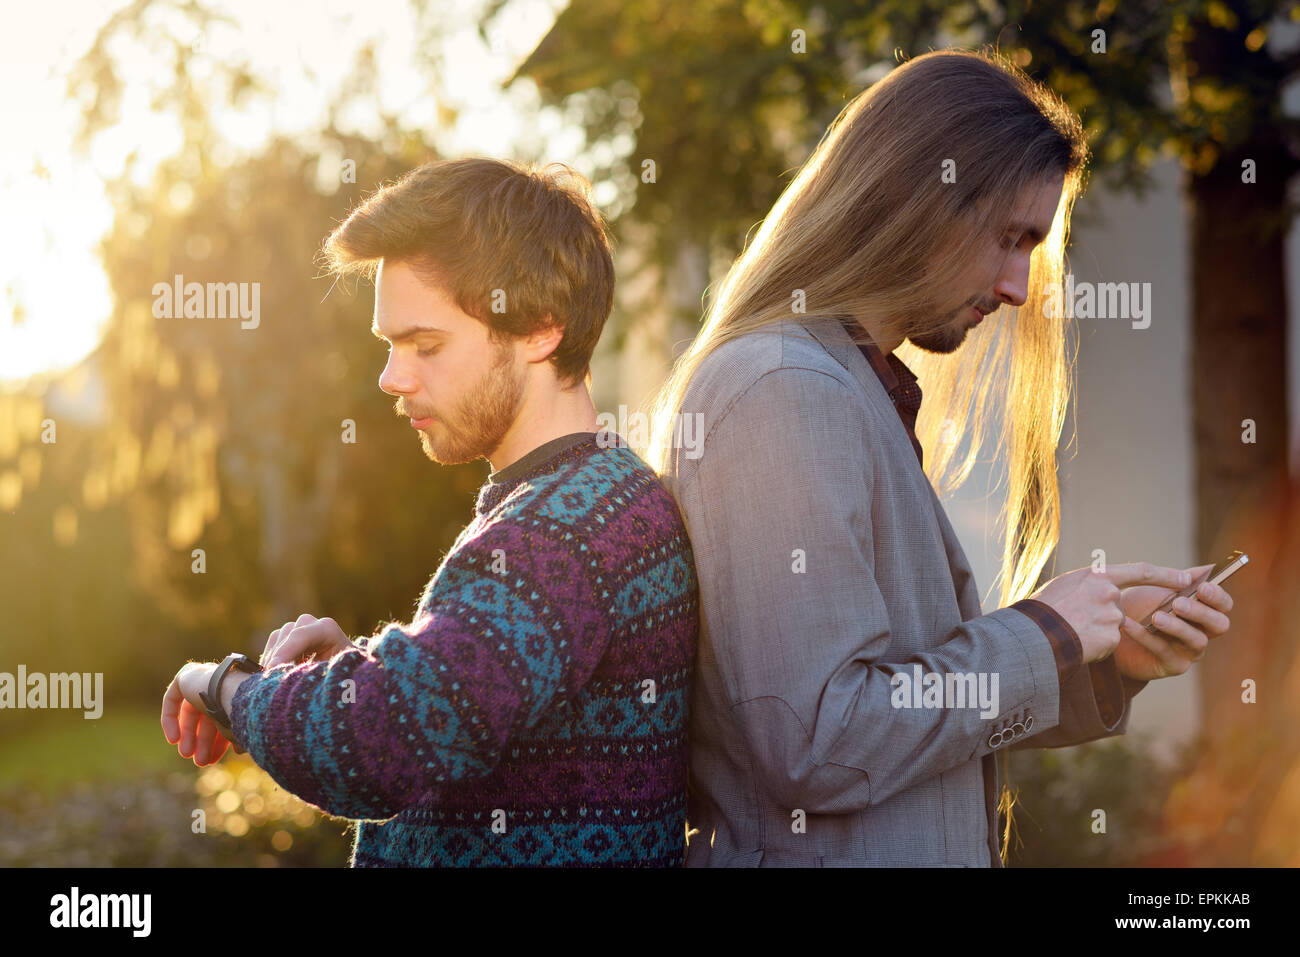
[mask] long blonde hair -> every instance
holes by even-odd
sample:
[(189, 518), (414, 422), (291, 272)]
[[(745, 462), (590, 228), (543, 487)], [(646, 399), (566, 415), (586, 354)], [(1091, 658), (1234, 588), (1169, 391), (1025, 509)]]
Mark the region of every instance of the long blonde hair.
[[(948, 354), (930, 353), (904, 341), (895, 353), (917, 375), (925, 397), (917, 426), (928, 477), (941, 497), (963, 484), (989, 437), (992, 412), (1002, 409), (999, 444), (1007, 456), (1008, 493), (999, 517), (1003, 547), (999, 572), (988, 593), (1001, 583), (1000, 608), (1032, 593), (1059, 538), (1059, 500), (1055, 456), (1072, 388), (1074, 356), (1067, 356), (1065, 319), (1049, 317), (1045, 305), (1062, 281), (1071, 210), (1085, 183), (1089, 151), (1079, 118), (1060, 98), (992, 50), (928, 52), (901, 65), (845, 106), (719, 285), (700, 332), (650, 406), (651, 436), (646, 458), (672, 489), (675, 420), (697, 369), (712, 352), (730, 340), (797, 315), (793, 307), (801, 295), (806, 315), (848, 316), (894, 340), (935, 331), (959, 303), (938, 301), (935, 290), (968, 292), (959, 285), (965, 266), (1001, 234), (1026, 191), (1063, 175), (1062, 193), (1049, 235), (1033, 253), (1026, 302), (1016, 309), (1005, 304), (969, 335), (964, 346)], [(998, 808), (1007, 815), (1000, 856), (1006, 861), (1015, 799), (1004, 785)]]
[(896, 338), (933, 331), (958, 302), (941, 308), (934, 291), (957, 289), (963, 268), (1002, 228), (1025, 189), (1063, 173), (1065, 183), (1050, 233), (1033, 255), (1026, 303), (1016, 309), (1005, 305), (970, 334), (964, 346), (949, 354), (929, 353), (905, 341), (895, 352), (918, 377), (925, 397), (917, 427), (929, 478), (941, 496), (963, 484), (986, 441), (990, 414), (999, 403), (1004, 411), (999, 444), (1007, 451), (1009, 479), (1000, 574), (1002, 607), (1031, 593), (1060, 533), (1055, 454), (1068, 406), (1073, 360), (1065, 355), (1065, 322), (1045, 317), (1046, 286), (1061, 282), (1070, 211), (1083, 187), (1088, 151), (1079, 119), (1060, 99), (994, 52), (947, 50), (926, 53), (903, 64), (846, 105), (717, 288), (701, 331), (650, 405), (651, 441), (645, 456), (661, 475), (670, 478), (674, 420), (694, 375), (709, 354), (732, 339), (792, 317), (796, 293), (801, 290), (807, 315), (845, 315)]

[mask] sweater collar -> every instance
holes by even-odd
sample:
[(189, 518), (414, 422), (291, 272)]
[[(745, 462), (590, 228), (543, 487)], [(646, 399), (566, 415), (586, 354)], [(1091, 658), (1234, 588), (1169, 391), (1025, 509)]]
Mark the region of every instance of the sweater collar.
[(556, 438), (534, 449), (506, 467), (491, 473), (479, 493), (475, 507), (475, 515), (482, 516), (491, 511), (523, 482), (556, 471), (566, 463), (585, 457), (595, 449), (612, 447), (616, 444), (625, 444), (616, 433), (601, 432), (577, 432)]

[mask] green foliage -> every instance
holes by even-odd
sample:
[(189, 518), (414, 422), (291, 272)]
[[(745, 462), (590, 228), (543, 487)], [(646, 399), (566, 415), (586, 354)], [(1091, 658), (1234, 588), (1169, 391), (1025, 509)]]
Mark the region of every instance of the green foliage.
[[(1008, 866), (1031, 867), (1062, 866), (1136, 866), (1166, 850), (1161, 831), (1161, 811), (1181, 768), (1164, 766), (1151, 760), (1143, 743), (1125, 736), (1067, 748), (1024, 750), (1010, 753), (1010, 786), (1017, 799), (1012, 815), (1014, 824)], [(1099, 820), (1098, 811), (1104, 811), (1105, 833), (1094, 831)]]
[(174, 746), (167, 745), (160, 728), (159, 708), (152, 711), (115, 709), (106, 712), (100, 719), (87, 720), (77, 711), (25, 712), (23, 732), (0, 740), (0, 789), (13, 788), (49, 796), (88, 780), (120, 784), (138, 776), (173, 771), (183, 766)]
[[(1128, 0), (1124, 2), (949, 2), (945, 0), (863, 3), (852, 0), (595, 0), (569, 6), (515, 76), (532, 78), (548, 102), (569, 107), (582, 117), (588, 140), (614, 155), (606, 177), (620, 189), (627, 220), (654, 227), (654, 261), (667, 266), (684, 243), (701, 243), (725, 263), (732, 258), (839, 110), (901, 59), (943, 47), (991, 45), (1032, 76), (1053, 88), (1082, 116), (1092, 144), (1094, 165), (1109, 186), (1143, 192), (1150, 184), (1150, 168), (1159, 159), (1174, 155), (1201, 173), (1265, 128), (1277, 136), (1297, 132), (1297, 121), (1282, 113), (1280, 91), (1300, 63), (1297, 55), (1275, 56), (1267, 45), (1270, 18), (1300, 14), (1295, 1), (1247, 0), (1229, 5), (1201, 0)], [(655, 159), (660, 173), (653, 185), (640, 181), (640, 163)], [(803, 31), (804, 47), (796, 48), (796, 31)]]

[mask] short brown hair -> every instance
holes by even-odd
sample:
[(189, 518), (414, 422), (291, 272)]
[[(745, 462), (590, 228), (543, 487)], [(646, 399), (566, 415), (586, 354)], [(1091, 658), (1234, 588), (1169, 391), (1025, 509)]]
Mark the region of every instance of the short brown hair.
[(381, 189), (362, 202), (324, 242), (324, 262), (332, 274), (363, 273), (372, 277), (381, 258), (409, 264), (423, 280), (444, 289), (461, 310), (487, 324), (494, 339), (526, 335), (555, 324), (564, 326), (564, 336), (550, 358), (563, 382), (576, 385), (587, 375), (590, 359), (613, 305), (614, 271), (610, 242), (602, 217), (590, 201), (590, 183), (580, 174), (560, 162), (538, 169), (489, 158), (464, 158), (426, 163)]

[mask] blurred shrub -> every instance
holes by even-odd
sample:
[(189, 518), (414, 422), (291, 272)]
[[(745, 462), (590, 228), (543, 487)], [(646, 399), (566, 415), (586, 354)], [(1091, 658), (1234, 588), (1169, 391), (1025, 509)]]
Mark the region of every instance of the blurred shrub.
[[(350, 824), (326, 816), (282, 789), (245, 755), (230, 756), (213, 767), (139, 776), (123, 783), (81, 784), (52, 796), (12, 785), (0, 791), (0, 866), (139, 867), (254, 867), (303, 866), (346, 867), (351, 845)], [(192, 832), (197, 810), (204, 811), (206, 833)]]
[[(1078, 866), (1139, 866), (1159, 858), (1166, 849), (1161, 822), (1162, 809), (1181, 769), (1187, 767), (1191, 749), (1183, 751), (1172, 764), (1164, 765), (1152, 759), (1143, 739), (1123, 736), (1066, 748), (1010, 752), (1010, 791), (1017, 796), (1008, 865), (1022, 867)], [(1104, 811), (1105, 833), (1094, 831), (1097, 810)]]

